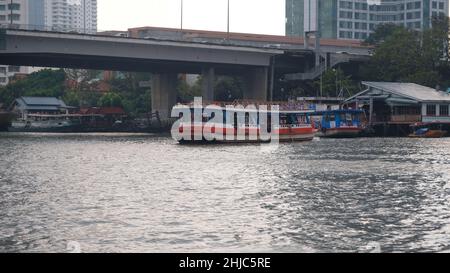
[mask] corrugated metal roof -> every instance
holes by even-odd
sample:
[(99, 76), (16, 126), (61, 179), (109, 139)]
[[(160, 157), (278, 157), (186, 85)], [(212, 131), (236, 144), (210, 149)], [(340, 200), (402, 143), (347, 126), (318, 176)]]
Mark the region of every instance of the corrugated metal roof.
[(54, 97), (21, 97), (20, 99), (28, 106), (54, 106), (64, 108), (66, 107), (66, 104), (61, 100)]
[(364, 85), (401, 96), (422, 102), (434, 102), (432, 101), (441, 102), (450, 102), (450, 94), (445, 92), (440, 91), (424, 86), (412, 83), (407, 83), (385, 82), (363, 82)]

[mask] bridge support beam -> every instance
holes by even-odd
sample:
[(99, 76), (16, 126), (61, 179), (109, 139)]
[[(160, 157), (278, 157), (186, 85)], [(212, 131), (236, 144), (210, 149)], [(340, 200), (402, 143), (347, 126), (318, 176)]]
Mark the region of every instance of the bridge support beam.
[(246, 87), (244, 91), (244, 99), (250, 100), (267, 101), (268, 97), (268, 78), (269, 71), (267, 67), (263, 67), (259, 68), (254, 68), (245, 75), (246, 81), (247, 82)]
[(207, 101), (211, 102), (214, 101), (214, 95), (215, 75), (215, 69), (211, 67), (207, 67), (209, 68), (203, 68), (202, 71), (202, 93), (203, 101)]
[(166, 120), (170, 118), (171, 112), (173, 107), (177, 101), (177, 90), (178, 74), (153, 74), (152, 77), (151, 91), (152, 109), (152, 113), (158, 112), (161, 119)]

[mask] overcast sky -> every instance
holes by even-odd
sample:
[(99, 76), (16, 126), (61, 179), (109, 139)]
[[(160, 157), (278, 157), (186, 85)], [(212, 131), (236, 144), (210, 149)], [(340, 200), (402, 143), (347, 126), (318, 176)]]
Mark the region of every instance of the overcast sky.
[[(181, 0), (98, 0), (98, 30), (125, 30), (132, 27), (151, 26), (176, 28), (180, 28), (181, 8)], [(230, 0), (230, 31), (235, 32), (284, 35), (285, 31), (285, 0)], [(183, 24), (185, 29), (198, 29), (205, 30), (226, 31), (227, 27), (227, 0), (184, 0), (184, 17)]]

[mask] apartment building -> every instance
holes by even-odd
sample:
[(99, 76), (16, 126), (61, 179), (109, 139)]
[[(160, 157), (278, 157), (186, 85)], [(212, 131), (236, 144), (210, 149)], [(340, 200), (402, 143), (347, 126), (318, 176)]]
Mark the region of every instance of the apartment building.
[(85, 33), (96, 33), (97, 29), (97, 0), (45, 0), (45, 10), (44, 21), (46, 27), (56, 31), (71, 31)]
[[(28, 8), (29, 0), (0, 0), (0, 25), (4, 26), (9, 25), (9, 26), (18, 27), (24, 25), (28, 25), (29, 21), (28, 13), (29, 7)], [(10, 80), (17, 74), (27, 74), (30, 72), (30, 68), (26, 67), (6, 65), (0, 65), (0, 86), (8, 84)]]
[[(93, 34), (97, 32), (97, 0), (0, 0), (0, 27), (17, 28), (33, 30), (48, 30), (70, 32), (76, 32)], [(38, 70), (39, 68), (26, 67), (22, 66), (10, 66), (0, 64), (0, 86), (7, 85), (14, 77), (31, 73)]]

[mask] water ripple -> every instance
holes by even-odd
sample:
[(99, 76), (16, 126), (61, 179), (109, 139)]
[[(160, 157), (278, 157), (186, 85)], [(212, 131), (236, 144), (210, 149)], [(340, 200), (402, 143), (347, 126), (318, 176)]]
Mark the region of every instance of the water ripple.
[(175, 252), (186, 251), (239, 252), (270, 251), (293, 252), (363, 252), (375, 247), (387, 252), (446, 251), (450, 250), (450, 140), (391, 139), (319, 140), (308, 143), (283, 144), (275, 151), (263, 153), (258, 145), (184, 146), (177, 145), (168, 137), (146, 135), (112, 134), (0, 134), (0, 252), (65, 252), (68, 242), (78, 242), (83, 252)]

